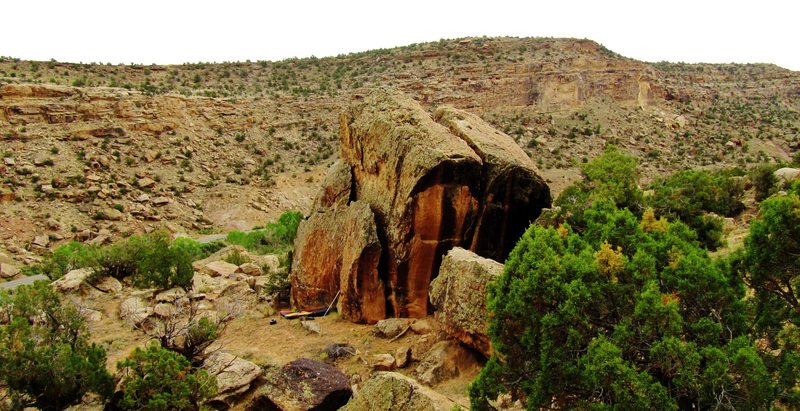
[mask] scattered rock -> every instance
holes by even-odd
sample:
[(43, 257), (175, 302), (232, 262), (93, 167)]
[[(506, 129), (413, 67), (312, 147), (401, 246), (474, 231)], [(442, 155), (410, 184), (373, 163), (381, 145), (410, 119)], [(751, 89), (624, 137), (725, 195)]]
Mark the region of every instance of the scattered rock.
[(151, 202), (154, 206), (163, 206), (169, 204), (171, 201), (168, 197), (160, 196), (152, 199)]
[(153, 309), (153, 314), (159, 317), (163, 318), (167, 318), (175, 316), (178, 312), (178, 310), (174, 304), (170, 303), (157, 303)]
[(252, 276), (262, 276), (262, 269), (258, 265), (251, 262), (242, 264), (238, 267), (238, 271), (247, 275)]
[(236, 272), (239, 267), (235, 265), (224, 261), (214, 261), (205, 265), (203, 271), (209, 275), (213, 277), (222, 276), (226, 277)]
[(87, 308), (81, 308), (79, 312), (84, 319), (89, 322), (99, 322), (102, 318), (102, 313), (96, 310)]
[(220, 294), (231, 282), (224, 277), (213, 277), (207, 274), (201, 273), (195, 273), (192, 280), (193, 281), (192, 290), (193, 294)]
[(321, 335), (322, 331), (321, 332), (321, 327), (317, 321), (300, 321), (300, 325), (309, 333), (314, 334)]
[(160, 292), (155, 296), (155, 302), (173, 302), (177, 300), (186, 296), (186, 292), (183, 288), (175, 287), (170, 289)]
[(108, 207), (99, 212), (97, 215), (102, 219), (113, 221), (122, 221), (125, 215), (120, 211), (114, 208)]
[(785, 167), (779, 169), (774, 172), (774, 176), (779, 180), (783, 182), (790, 183), (795, 180), (800, 179), (800, 169), (796, 168), (791, 168)]
[(231, 398), (250, 389), (253, 383), (262, 373), (261, 368), (252, 362), (242, 359), (228, 353), (219, 351), (212, 354), (205, 359), (202, 366), (211, 375), (215, 375), (217, 380), (217, 395), (213, 400), (222, 402), (230, 406), (230, 402)]
[(14, 201), (16, 198), (16, 194), (12, 191), (9, 189), (2, 187), (0, 187), (0, 204)]
[(49, 237), (50, 236), (44, 235), (38, 235), (40, 236), (35, 236), (33, 240), (32, 241), (32, 246), (36, 246), (42, 248), (47, 248), (50, 242)]
[(376, 334), (381, 337), (386, 338), (393, 338), (397, 336), (407, 328), (410, 324), (410, 320), (406, 319), (396, 318), (389, 318), (377, 322), (374, 327)]
[(451, 411), (456, 404), (444, 396), (420, 384), (411, 378), (395, 372), (379, 372), (369, 379), (352, 399), (340, 410), (345, 411)]
[(108, 293), (118, 294), (122, 291), (123, 287), (120, 281), (113, 277), (108, 276), (105, 277), (96, 284), (95, 285), (96, 288), (103, 292)]
[(18, 267), (14, 265), (7, 263), (0, 263), (0, 277), (8, 279), (8, 278), (12, 278), (16, 276), (20, 271)]
[(133, 327), (141, 325), (149, 316), (153, 314), (153, 309), (145, 303), (143, 299), (139, 297), (130, 297), (121, 303), (119, 308), (120, 312), (120, 318), (127, 324)]
[(280, 258), (276, 255), (250, 255), (251, 262), (259, 266), (262, 267), (267, 271), (263, 274), (272, 273), (278, 273), (280, 266)]
[(325, 353), (327, 359), (334, 360), (355, 355), (357, 351), (354, 347), (349, 344), (345, 343), (331, 343), (326, 346), (323, 352)]
[(487, 285), (501, 274), (503, 270), (503, 265), (493, 260), (481, 257), (470, 251), (460, 248), (454, 248), (443, 258), (438, 277), (431, 282), (430, 295), (432, 305), (436, 308), (435, 316), (442, 325), (444, 331), (488, 357), (492, 354), (490, 340), (487, 333), (489, 316), (486, 306)]
[(94, 273), (93, 269), (89, 268), (83, 268), (70, 271), (62, 277), (51, 284), (58, 290), (65, 293), (78, 291), (84, 284)]
[(148, 163), (150, 163), (154, 161), (158, 158), (159, 154), (157, 151), (148, 149), (149, 150), (145, 150), (143, 156), (144, 160)]
[(411, 349), (408, 347), (399, 347), (395, 353), (395, 364), (397, 368), (404, 368), (410, 362), (411, 358)]
[(383, 353), (374, 355), (371, 365), (374, 370), (379, 371), (392, 371), (395, 367), (395, 358), (391, 354), (387, 354)]
[(411, 323), (411, 330), (415, 333), (421, 335), (425, 335), (433, 332), (434, 328), (430, 321), (427, 319), (419, 319)]
[(255, 293), (245, 281), (234, 281), (225, 287), (219, 295), (219, 298), (229, 301), (231, 305), (246, 306), (255, 304), (257, 297)]
[(454, 378), (462, 374), (473, 373), (480, 369), (480, 365), (474, 353), (460, 344), (459, 342), (452, 340), (447, 340), (435, 344), (426, 354), (422, 362), (416, 367), (415, 372), (420, 382), (429, 385), (434, 385), (448, 379)]
[(267, 375), (267, 383), (258, 390), (247, 409), (252, 410), (268, 410), (277, 409), (287, 411), (314, 410), (337, 410), (346, 404), (352, 395), (352, 390), (347, 376), (332, 366), (322, 362), (303, 358), (290, 362), (279, 370)]
[(150, 178), (146, 177), (145, 177), (138, 180), (137, 181), (137, 186), (142, 189), (146, 188), (150, 188), (154, 186), (156, 183), (156, 181)]

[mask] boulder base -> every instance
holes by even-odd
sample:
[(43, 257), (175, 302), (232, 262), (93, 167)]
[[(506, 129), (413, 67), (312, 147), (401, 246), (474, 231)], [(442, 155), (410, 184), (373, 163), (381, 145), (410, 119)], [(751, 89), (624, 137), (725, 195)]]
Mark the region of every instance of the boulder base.
[(493, 260), (481, 257), (467, 250), (459, 248), (454, 248), (444, 257), (439, 272), (439, 276), (431, 283), (430, 292), (430, 300), (435, 309), (435, 316), (442, 325), (445, 332), (488, 357), (491, 355), (490, 341), (487, 334), (488, 324), (488, 313), (486, 305), (487, 291), (487, 285), (502, 273), (503, 265)]
[(279, 370), (267, 376), (267, 383), (259, 389), (247, 410), (270, 410), (275, 409), (287, 411), (316, 410), (322, 411), (339, 409), (346, 404), (352, 395), (352, 391), (347, 376), (330, 365), (321, 362), (308, 359), (298, 359), (287, 364)]
[(368, 380), (358, 392), (341, 410), (346, 411), (451, 411), (455, 404), (446, 397), (423, 386), (414, 380), (401, 374), (393, 372), (378, 372), (375, 376)]

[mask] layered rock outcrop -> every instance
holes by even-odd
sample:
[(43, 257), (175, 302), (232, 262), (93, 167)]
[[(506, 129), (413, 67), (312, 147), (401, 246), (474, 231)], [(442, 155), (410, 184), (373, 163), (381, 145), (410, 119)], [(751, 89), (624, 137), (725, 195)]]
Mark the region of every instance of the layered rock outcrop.
[[(439, 108), (435, 119), (416, 102), (398, 91), (379, 89), (367, 94), (340, 117), (341, 161), (330, 172), (309, 218), (301, 224), (295, 244), (295, 259), (291, 277), (293, 303), (300, 307), (318, 306), (333, 300), (337, 291), (341, 290), (339, 309), (343, 316), (356, 321), (376, 322), (379, 316), (421, 317), (428, 314), (428, 290), (431, 280), (436, 277), (443, 254), (455, 246), (466, 247), (480, 255), (503, 260), (522, 232), (550, 202), (549, 190), (531, 161), (510, 137), (495, 130), (477, 116), (449, 107)], [(383, 304), (385, 311), (372, 308), (365, 311), (363, 307), (376, 307)]]

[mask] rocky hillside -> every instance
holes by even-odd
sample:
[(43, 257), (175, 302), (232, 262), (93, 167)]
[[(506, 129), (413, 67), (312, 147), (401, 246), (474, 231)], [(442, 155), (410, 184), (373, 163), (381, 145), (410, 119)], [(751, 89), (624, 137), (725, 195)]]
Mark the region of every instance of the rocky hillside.
[(641, 158), (646, 179), (667, 171), (693, 166), (749, 165), (761, 162), (786, 160), (798, 150), (800, 135), (800, 74), (771, 65), (648, 64), (622, 57), (591, 41), (567, 39), (472, 38), (421, 44), (334, 57), (212, 64), (199, 63), (174, 66), (85, 64), (21, 61), (4, 57), (0, 63), (0, 135), (3, 159), (0, 168), (0, 252), (19, 262), (32, 261), (47, 248), (72, 238), (102, 243), (114, 238), (164, 225), (174, 232), (205, 233), (259, 225), (287, 209), (309, 210), (312, 196), (327, 169), (338, 157), (339, 112), (376, 85), (397, 87), (428, 109), (445, 104), (470, 111), (513, 137), (538, 167), (556, 193), (578, 175), (577, 166), (596, 155), (609, 141)]

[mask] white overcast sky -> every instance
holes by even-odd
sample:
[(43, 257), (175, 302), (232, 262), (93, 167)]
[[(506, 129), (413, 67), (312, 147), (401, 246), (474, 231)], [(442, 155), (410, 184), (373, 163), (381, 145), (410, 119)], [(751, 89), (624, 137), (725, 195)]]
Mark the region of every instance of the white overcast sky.
[(508, 1), (504, 0), (464, 1), (410, 0), (393, 2), (371, 1), (257, 1), (229, 0), (216, 2), (165, 0), (75, 0), (71, 1), (11, 0), (0, 3), (0, 55), (39, 60), (54, 58), (60, 61), (162, 64), (207, 61), (277, 60), (289, 57), (323, 56), (467, 36), (533, 36), (590, 38), (625, 56), (647, 61), (724, 62), (765, 62), (800, 71), (800, 2), (796, 0), (753, 0), (749, 1), (685, 0), (640, 1), (586, 0)]

